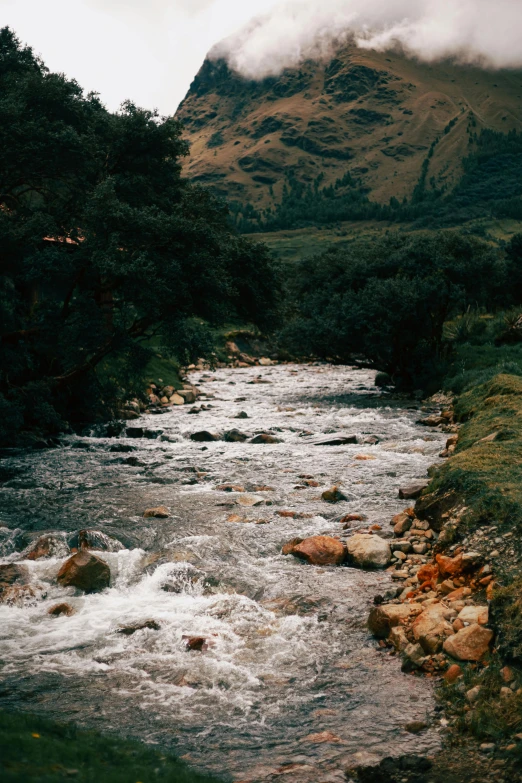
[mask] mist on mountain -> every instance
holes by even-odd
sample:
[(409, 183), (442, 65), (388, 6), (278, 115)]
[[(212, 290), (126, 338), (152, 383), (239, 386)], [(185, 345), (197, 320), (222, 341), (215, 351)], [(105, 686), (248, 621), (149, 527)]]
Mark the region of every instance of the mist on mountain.
[(462, 63), (478, 64), (488, 68), (520, 67), (522, 63), (522, 43), (519, 33), (522, 23), (522, 5), (510, 0), (371, 0), (285, 0), (274, 5), (267, 2), (270, 7), (266, 13), (253, 19), (242, 29), (214, 47), (211, 56), (215, 59), (226, 58), (232, 68), (245, 77), (259, 79), (278, 74), (288, 67), (294, 67), (306, 59), (328, 59), (340, 44), (353, 40), (360, 47), (379, 50), (399, 49), (408, 56), (430, 61), (450, 58)]

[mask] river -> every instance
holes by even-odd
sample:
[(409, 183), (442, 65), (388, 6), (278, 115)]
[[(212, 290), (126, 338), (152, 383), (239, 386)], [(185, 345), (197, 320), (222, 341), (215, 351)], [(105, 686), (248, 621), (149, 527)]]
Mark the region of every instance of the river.
[[(282, 544), (299, 535), (349, 535), (338, 522), (342, 515), (355, 511), (388, 529), (391, 516), (404, 508), (397, 488), (425, 475), (428, 466), (436, 462), (445, 436), (418, 425), (419, 406), (382, 397), (369, 371), (314, 364), (193, 372), (190, 378), (209, 396), (197, 402), (207, 409), (194, 416), (188, 406), (174, 408), (160, 416), (147, 415), (129, 425), (156, 431), (157, 438), (100, 437), (101, 429), (83, 437), (67, 436), (55, 450), (6, 452), (0, 462), (0, 562), (24, 562), (40, 592), (37, 598), (13, 607), (0, 604), (0, 706), (32, 711), (100, 730), (130, 736), (171, 749), (197, 767), (236, 781), (277, 781), (331, 783), (344, 781), (344, 770), (352, 754), (361, 750), (382, 756), (436, 751), (440, 741), (436, 727), (414, 736), (403, 729), (407, 722), (430, 719), (434, 705), (430, 681), (401, 673), (399, 660), (380, 652), (365, 627), (373, 597), (394, 585), (387, 572), (365, 572), (347, 567), (317, 568), (281, 555)], [(55, 578), (79, 529), (98, 531), (106, 551), (99, 553), (111, 567), (111, 587), (100, 594), (84, 595), (57, 585)], [(199, 430), (221, 432), (236, 428), (247, 434), (270, 432), (282, 442), (265, 444), (190, 441), (189, 435)], [(50, 531), (58, 532), (55, 556), (34, 561), (23, 560), (29, 539)], [(357, 445), (315, 446), (313, 437), (332, 432), (358, 436)], [(321, 500), (321, 493), (337, 483), (349, 500), (332, 506)], [(160, 629), (146, 628), (128, 636), (117, 633), (118, 627), (153, 619)], [(47, 609), (65, 600), (76, 609), (74, 616), (50, 617)], [(171, 509), (169, 519), (143, 519), (144, 510), (161, 504)], [(187, 651), (186, 636), (206, 637), (206, 651)], [(224, 482), (242, 486), (246, 493), (217, 491)], [(284, 510), (297, 512), (296, 518), (278, 516)]]

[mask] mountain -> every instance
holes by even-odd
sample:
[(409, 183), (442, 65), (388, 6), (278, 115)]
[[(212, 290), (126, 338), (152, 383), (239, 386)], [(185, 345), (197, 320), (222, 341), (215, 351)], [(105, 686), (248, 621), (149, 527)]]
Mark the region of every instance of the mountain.
[(211, 186), (229, 200), (261, 210), (281, 201), (286, 183), (297, 182), (323, 188), (347, 178), (360, 183), (373, 202), (388, 203), (391, 198), (410, 198), (423, 175), (425, 179), (428, 159), (430, 188), (446, 193), (462, 178), (462, 159), (468, 155), (473, 139), (484, 127), (499, 131), (522, 130), (522, 71), (504, 70), (491, 71), (447, 62), (428, 64), (407, 58), (395, 52), (381, 53), (350, 46), (343, 47), (329, 62), (306, 62), (297, 68), (258, 82), (247, 80), (232, 71), (224, 60), (206, 60), (176, 114), (184, 123), (192, 151), (184, 173), (194, 180)]

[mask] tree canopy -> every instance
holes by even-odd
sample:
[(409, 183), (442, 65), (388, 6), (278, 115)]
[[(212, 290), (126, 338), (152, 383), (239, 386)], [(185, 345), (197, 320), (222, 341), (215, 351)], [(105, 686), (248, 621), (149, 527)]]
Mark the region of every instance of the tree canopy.
[[(8, 27), (0, 31), (0, 417), (4, 422), (0, 440), (8, 441), (18, 429), (37, 425), (49, 431), (61, 429), (65, 418), (91, 416), (102, 400), (106, 405), (123, 393), (121, 387), (148, 361), (150, 341), (160, 336), (162, 344), (181, 359), (191, 359), (209, 347), (207, 326), (236, 319), (266, 327), (274, 316), (277, 280), (266, 248), (237, 236), (230, 230), (226, 206), (203, 189), (190, 184), (182, 175), (181, 162), (188, 152), (180, 123), (126, 102), (117, 113), (109, 113), (95, 94), (85, 94), (75, 81), (49, 71), (31, 49), (23, 46)], [(97, 375), (98, 364), (110, 355), (119, 369), (110, 386)]]
[(414, 235), (390, 233), (372, 241), (357, 240), (344, 247), (330, 250), (321, 256), (304, 260), (296, 268), (292, 284), (296, 313), (295, 319), (285, 330), (286, 338), (294, 349), (306, 353), (314, 352), (322, 356), (335, 356), (346, 362), (357, 361), (390, 374), (396, 385), (408, 388), (421, 388), (435, 376), (445, 348), (443, 329), (447, 319), (472, 307), (494, 307), (505, 302), (508, 294), (507, 265), (503, 254), (480, 239), (450, 230)]

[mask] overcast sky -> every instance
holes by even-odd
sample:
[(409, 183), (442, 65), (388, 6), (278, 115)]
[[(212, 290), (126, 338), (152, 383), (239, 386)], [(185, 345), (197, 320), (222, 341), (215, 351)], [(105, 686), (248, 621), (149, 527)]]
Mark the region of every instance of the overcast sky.
[(480, 62), (490, 67), (522, 67), (522, 0), (0, 0), (0, 26), (8, 25), (41, 56), (51, 70), (64, 72), (90, 91), (98, 91), (109, 109), (115, 109), (127, 98), (146, 108), (158, 108), (162, 114), (174, 113), (209, 50), (226, 38), (228, 43), (220, 48), (234, 67), (249, 77), (258, 78), (296, 64), (306, 56), (328, 54), (332, 43), (351, 29), (362, 47), (385, 48), (399, 44), (411, 55), (427, 59), (452, 56), (467, 62)]
[(270, 8), (277, 0), (0, 0), (0, 26), (9, 26), (42, 57), (51, 70), (63, 72), (75, 79), (87, 90), (97, 91), (110, 109), (116, 109), (127, 97), (147, 108), (157, 107), (164, 114), (173, 113), (186, 93), (206, 54), (213, 45), (239, 28), (255, 14)]

